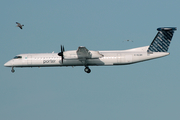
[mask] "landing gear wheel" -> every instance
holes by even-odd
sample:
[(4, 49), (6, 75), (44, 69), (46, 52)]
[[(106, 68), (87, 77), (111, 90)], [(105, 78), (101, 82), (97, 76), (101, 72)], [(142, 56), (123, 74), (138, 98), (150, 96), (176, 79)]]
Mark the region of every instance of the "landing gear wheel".
[(11, 72), (14, 73), (15, 71), (13, 66)]
[(90, 73), (92, 71), (88, 68), (90, 67), (85, 67), (84, 71), (87, 73)]

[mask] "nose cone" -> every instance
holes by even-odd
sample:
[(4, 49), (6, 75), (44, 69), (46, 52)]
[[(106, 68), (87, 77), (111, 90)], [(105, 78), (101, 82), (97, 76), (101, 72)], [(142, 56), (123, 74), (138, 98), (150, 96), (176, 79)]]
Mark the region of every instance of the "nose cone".
[(12, 65), (12, 61), (9, 61), (5, 63), (4, 66), (7, 67), (11, 67)]

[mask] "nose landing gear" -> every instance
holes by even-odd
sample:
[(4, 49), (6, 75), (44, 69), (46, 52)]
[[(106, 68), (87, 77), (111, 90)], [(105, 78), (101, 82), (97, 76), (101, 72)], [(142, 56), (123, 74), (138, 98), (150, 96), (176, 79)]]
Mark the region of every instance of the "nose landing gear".
[(87, 73), (90, 73), (91, 71), (89, 67), (85, 67), (84, 71)]
[(11, 72), (14, 73), (15, 72), (14, 67), (12, 67)]

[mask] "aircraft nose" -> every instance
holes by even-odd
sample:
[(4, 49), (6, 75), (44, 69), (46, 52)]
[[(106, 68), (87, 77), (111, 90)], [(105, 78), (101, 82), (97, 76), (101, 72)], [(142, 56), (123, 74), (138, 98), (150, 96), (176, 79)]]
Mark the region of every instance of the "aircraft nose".
[(5, 63), (4, 66), (7, 67), (11, 67), (12, 65), (12, 61), (9, 61)]

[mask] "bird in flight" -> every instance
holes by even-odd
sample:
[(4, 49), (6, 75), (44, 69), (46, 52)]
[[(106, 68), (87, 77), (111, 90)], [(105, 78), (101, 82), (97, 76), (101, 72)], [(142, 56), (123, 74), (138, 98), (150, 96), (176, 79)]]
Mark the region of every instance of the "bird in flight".
[(18, 28), (19, 27), (21, 30), (22, 28), (22, 26), (25, 26), (20, 24), (21, 23), (16, 22)]
[(122, 42), (134, 42), (131, 40), (125, 40)]

